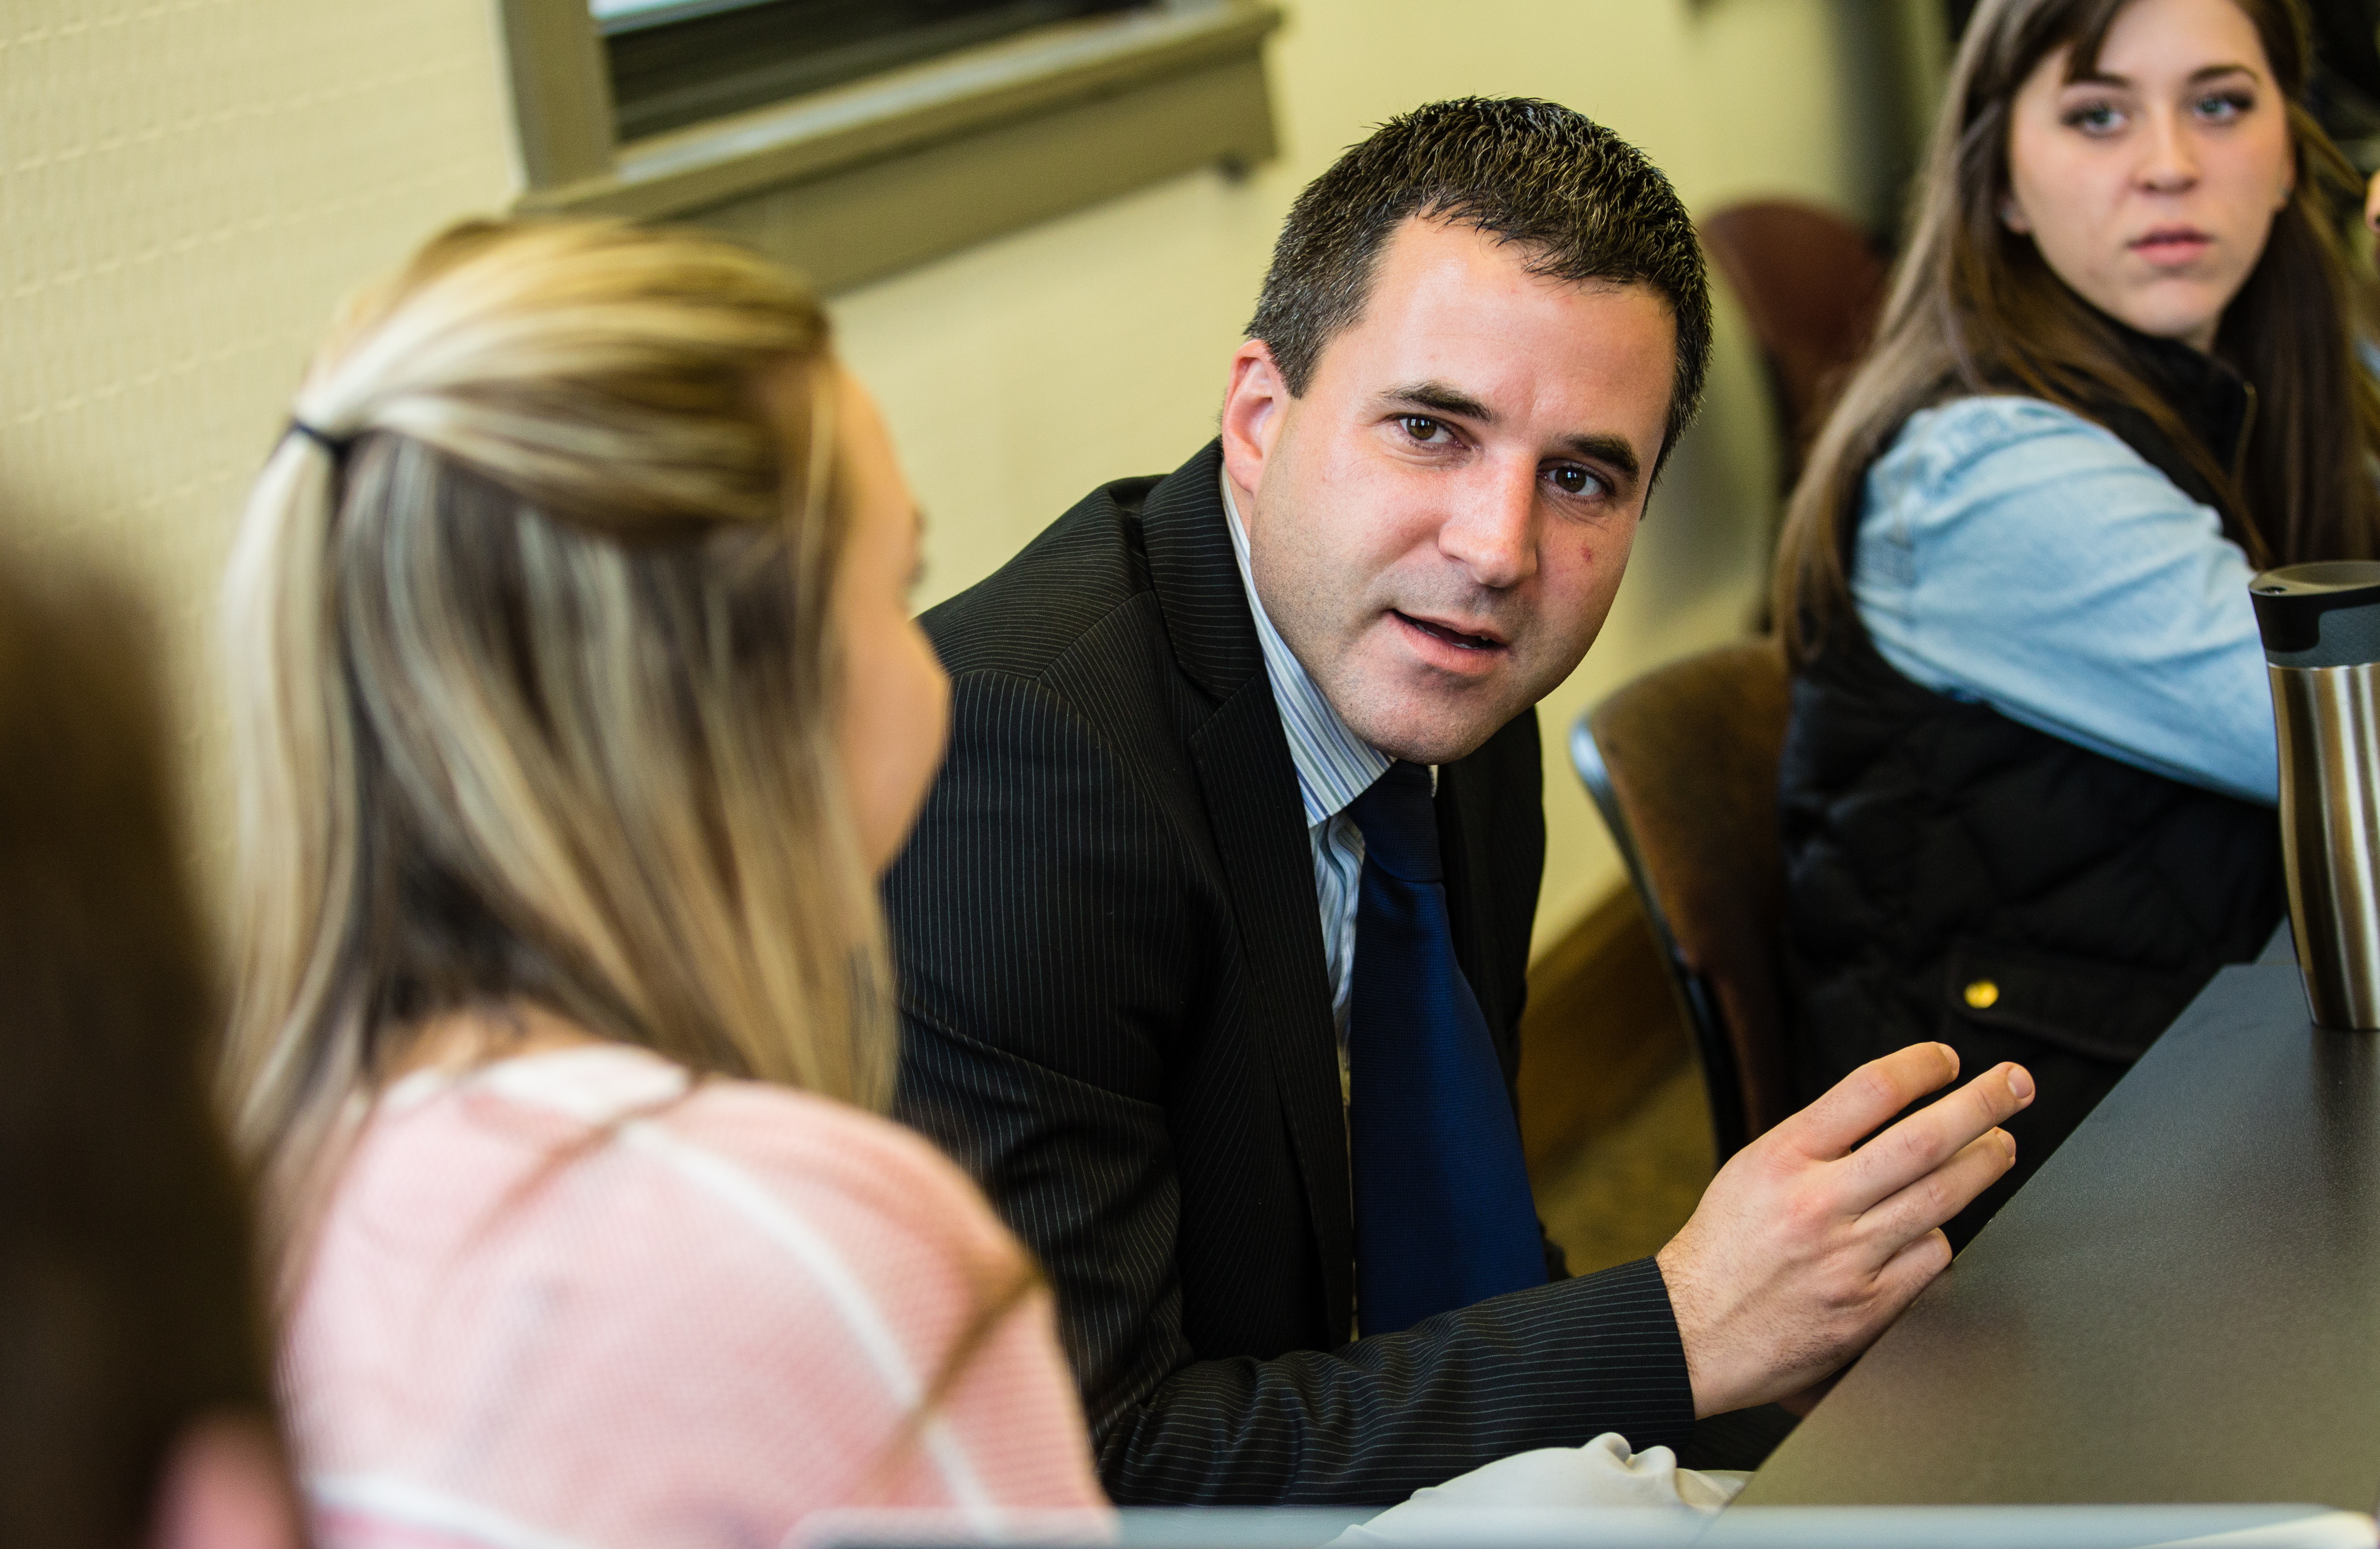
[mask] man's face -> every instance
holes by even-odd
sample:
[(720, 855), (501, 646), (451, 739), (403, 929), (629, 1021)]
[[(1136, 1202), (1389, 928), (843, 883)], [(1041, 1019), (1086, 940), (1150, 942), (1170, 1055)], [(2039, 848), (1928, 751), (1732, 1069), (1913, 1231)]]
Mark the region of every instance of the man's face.
[(1663, 436), (1674, 368), (1674, 326), (1667, 302), (1644, 284), (1555, 284), (1526, 272), (1527, 253), (1462, 226), (1415, 219), (1390, 239), (1361, 320), (1325, 346), (1304, 397), (1291, 397), (1261, 341), (1239, 350), (1222, 418), (1226, 469), (1248, 530), (1255, 587), (1272, 621), (1318, 685), (1358, 736), (1392, 756), (1437, 764), (1464, 756), (1570, 674), (1600, 628), (1621, 579)]

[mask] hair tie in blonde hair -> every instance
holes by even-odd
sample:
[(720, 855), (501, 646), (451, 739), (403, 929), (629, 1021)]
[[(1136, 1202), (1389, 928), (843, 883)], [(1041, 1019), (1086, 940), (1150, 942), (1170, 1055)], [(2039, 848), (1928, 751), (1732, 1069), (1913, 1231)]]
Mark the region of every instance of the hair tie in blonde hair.
[(343, 466), (356, 438), (334, 436), (300, 419), (292, 418), (287, 423), (284, 435), (296, 434), (313, 442), (330, 455), (334, 464)]

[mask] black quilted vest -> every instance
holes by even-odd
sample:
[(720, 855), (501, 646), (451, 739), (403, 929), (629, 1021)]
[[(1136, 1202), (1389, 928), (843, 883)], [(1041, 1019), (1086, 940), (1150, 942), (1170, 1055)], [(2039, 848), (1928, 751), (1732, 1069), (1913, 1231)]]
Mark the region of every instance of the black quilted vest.
[[(2005, 1059), (2023, 1063), (2039, 1083), (2035, 1103), (2007, 1124), (2020, 1153), (2014, 1169), (1950, 1225), (1953, 1246), (1962, 1244), (2071, 1131), (2222, 964), (2253, 958), (2285, 908), (2275, 813), (2117, 761), (1913, 683), (1891, 667), (1851, 618), (1797, 676), (1780, 778), (1780, 812), (1789, 899), (1788, 960), (1796, 1003), (1792, 1063), (1805, 1101), (1866, 1059), (1927, 1038), (1950, 1043), (1970, 1075)], [(2137, 339), (2143, 367), (2187, 424), (2226, 460), (2241, 445), (2252, 397), (2235, 372), (2183, 345)], [(2114, 405), (2095, 416), (2190, 496), (2222, 509), (2218, 495), (2144, 415)]]

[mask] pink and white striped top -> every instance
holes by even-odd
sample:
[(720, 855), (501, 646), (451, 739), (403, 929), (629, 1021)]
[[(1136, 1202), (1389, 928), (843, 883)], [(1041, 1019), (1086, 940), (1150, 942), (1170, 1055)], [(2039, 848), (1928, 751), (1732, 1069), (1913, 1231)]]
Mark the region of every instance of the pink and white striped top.
[(926, 1142), (892, 1123), (799, 1092), (744, 1081), (688, 1082), (684, 1071), (642, 1050), (607, 1045), (524, 1056), (464, 1073), (420, 1071), (389, 1089), (361, 1136), (330, 1208), (285, 1334), (282, 1375), (291, 1431), (321, 1543), (329, 1547), (777, 1546), (808, 1513), (839, 1506), (944, 1506), (988, 1522), (1002, 1508), (1104, 1505), (1046, 1292), (1037, 1292), (991, 1336), (913, 1443), (896, 1449), (905, 1423), (975, 1309), (1025, 1261), (970, 1182)]

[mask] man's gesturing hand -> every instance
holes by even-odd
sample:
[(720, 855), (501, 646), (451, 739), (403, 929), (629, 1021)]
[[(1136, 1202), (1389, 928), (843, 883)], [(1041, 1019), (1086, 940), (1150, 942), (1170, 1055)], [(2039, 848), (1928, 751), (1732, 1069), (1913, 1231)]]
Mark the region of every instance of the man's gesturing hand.
[(1913, 1101), (1956, 1078), (1958, 1055), (1945, 1044), (1914, 1045), (1859, 1068), (1816, 1102), (1747, 1145), (1720, 1170), (1685, 1227), (1658, 1255), (1683, 1343), (1698, 1417), (1763, 1403), (1797, 1392), (1837, 1370), (1866, 1347), (1952, 1257), (1940, 1226), (2004, 1173), (2015, 1159), (2014, 1143), (1997, 1124), (2033, 1100), (2034, 1087), (2027, 1071), (2004, 1063), (1860, 1145), (1859, 1142)]

